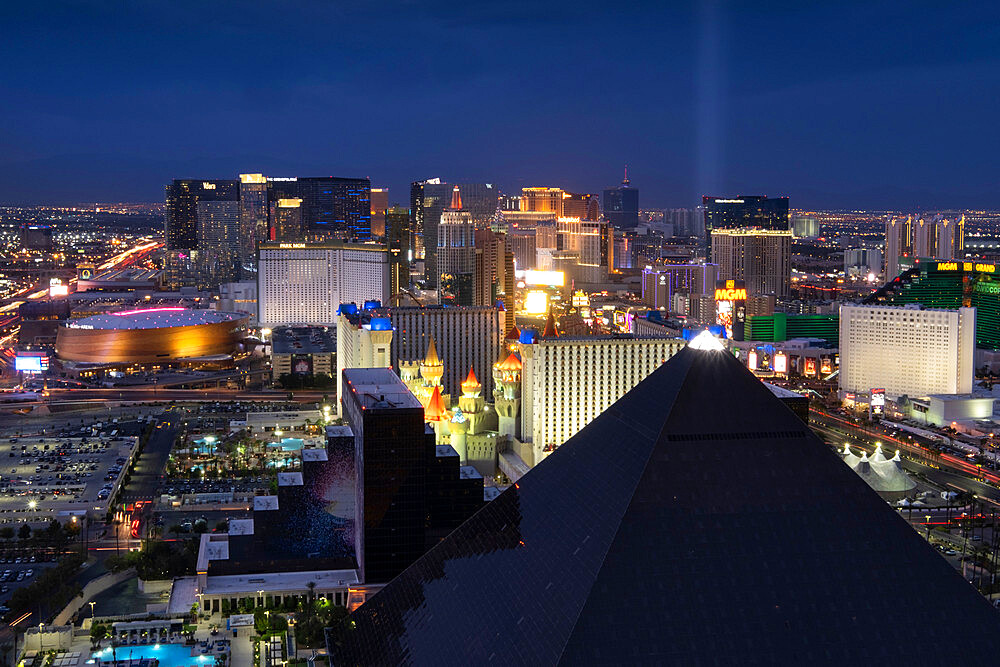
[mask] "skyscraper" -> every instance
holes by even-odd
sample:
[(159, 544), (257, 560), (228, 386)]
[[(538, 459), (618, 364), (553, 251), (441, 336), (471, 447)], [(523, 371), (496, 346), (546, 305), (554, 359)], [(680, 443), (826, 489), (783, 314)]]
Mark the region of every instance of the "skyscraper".
[(388, 188), (371, 188), (371, 235), (375, 237), (381, 237), (385, 235), (385, 228), (386, 222), (385, 217), (386, 211), (389, 207), (389, 195)]
[(791, 250), (792, 232), (787, 230), (782, 231), (758, 229), (715, 229), (711, 234), (711, 257), (718, 266), (718, 279), (723, 280), (745, 280), (750, 296), (771, 294), (781, 298), (789, 295), (791, 282)]
[(410, 266), (412, 256), (411, 237), (409, 225), (409, 210), (401, 207), (393, 207), (386, 210), (385, 215), (385, 240), (390, 256), (390, 296), (397, 294), (401, 289), (409, 288)]
[(371, 238), (371, 215), (370, 180), (366, 178), (316, 177), (294, 177), (288, 178), (268, 177), (267, 182), (270, 202), (276, 202), (281, 199), (301, 199), (301, 219), (308, 238), (312, 240), (337, 239), (351, 241), (365, 241)]
[(508, 246), (509, 236), (487, 229), (476, 229), (475, 233), (476, 271), (474, 280), (475, 294), (475, 306), (494, 306), (497, 301), (502, 301), (504, 306), (504, 330), (508, 332), (514, 325), (514, 254)]
[(885, 283), (891, 282), (901, 271), (899, 258), (929, 258), (945, 260), (964, 259), (965, 255), (964, 231), (965, 225), (965, 215), (957, 212), (949, 212), (955, 214), (950, 217), (942, 212), (930, 217), (891, 217), (887, 219), (885, 227)]
[(642, 269), (642, 298), (644, 303), (654, 309), (665, 309), (670, 312), (673, 308), (673, 296), (679, 292), (685, 292), (691, 295), (713, 294), (718, 274), (718, 266), (714, 264), (655, 264)]
[(240, 174), (240, 222), (239, 249), (240, 263), (244, 274), (250, 274), (249, 269), (257, 270), (254, 263), (257, 243), (269, 240), (269, 208), (267, 198), (267, 180), (262, 174)]
[(899, 258), (912, 256), (912, 217), (901, 218), (893, 216), (886, 221), (885, 230), (885, 261), (884, 282), (890, 282), (900, 273)]
[(272, 204), (273, 240), (281, 242), (304, 242), (307, 236), (307, 232), (302, 216), (302, 200), (298, 198), (281, 198)]
[(239, 278), (240, 260), (240, 205), (238, 201), (212, 201), (202, 200), (197, 203), (198, 231), (197, 256), (202, 285), (216, 286), (222, 283), (235, 281)]
[[(450, 203), (454, 184), (445, 183), (439, 177), (412, 183), (410, 203), (411, 231), (416, 237), (415, 250), (415, 259), (424, 259), (426, 288), (437, 288), (440, 271), (437, 264), (438, 228), (442, 213)], [(488, 183), (459, 183), (463, 204), (470, 215), (475, 228), (488, 226), (496, 211), (498, 194), (496, 187)]]
[(218, 179), (212, 180), (176, 179), (165, 187), (165, 231), (167, 250), (193, 250), (197, 248), (198, 238), (198, 210), (197, 205), (199, 201), (239, 201), (239, 182), (235, 180)]
[(452, 303), (456, 305), (473, 305), (474, 300), (475, 252), (473, 219), (470, 212), (463, 207), (462, 198), (459, 185), (454, 185), (452, 194), (450, 207), (442, 212), (438, 227), (437, 244), (437, 259), (439, 298), (442, 303)]
[(603, 190), (603, 215), (616, 229), (631, 229), (638, 226), (638, 213), (639, 209), (638, 196), (638, 189), (631, 187), (626, 167), (624, 179), (619, 187)]
[[(789, 229), (789, 204), (787, 196), (770, 199), (766, 196), (741, 196), (734, 198), (720, 198), (708, 196), (703, 196), (704, 225), (707, 245), (706, 252), (711, 252), (711, 232), (716, 229), (754, 229), (784, 231)], [(715, 260), (709, 254), (709, 259)]]

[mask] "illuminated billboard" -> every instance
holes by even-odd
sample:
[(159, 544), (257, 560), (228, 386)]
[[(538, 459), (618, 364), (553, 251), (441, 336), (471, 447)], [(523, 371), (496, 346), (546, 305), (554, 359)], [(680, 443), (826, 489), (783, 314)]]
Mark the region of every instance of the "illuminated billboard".
[(69, 291), (68, 285), (63, 284), (59, 278), (53, 278), (50, 280), (49, 293), (49, 297), (67, 296)]
[(774, 372), (780, 374), (786, 374), (788, 371), (788, 362), (787, 355), (783, 352), (778, 352), (774, 357)]
[(15, 371), (31, 374), (39, 374), (48, 369), (48, 357), (38, 354), (18, 354), (14, 360), (14, 365)]
[(816, 376), (816, 360), (813, 358), (806, 358), (805, 363), (804, 374), (807, 376)]
[(717, 324), (725, 326), (727, 337), (736, 340), (743, 340), (746, 317), (746, 308), (747, 292), (745, 281), (739, 280), (717, 281), (715, 292)]
[(870, 411), (873, 416), (880, 416), (884, 413), (885, 399), (885, 388), (872, 388), (870, 394)]
[(515, 276), (523, 281), (527, 285), (554, 286), (565, 286), (565, 276), (563, 271), (548, 271), (526, 270), (515, 272)]

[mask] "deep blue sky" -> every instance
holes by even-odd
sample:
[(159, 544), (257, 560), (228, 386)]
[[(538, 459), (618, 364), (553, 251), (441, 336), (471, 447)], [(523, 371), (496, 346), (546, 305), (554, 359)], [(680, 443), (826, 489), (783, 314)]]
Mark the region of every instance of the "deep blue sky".
[(278, 175), (362, 175), (390, 188), (392, 201), (406, 201), (409, 181), (434, 176), (455, 180), (496, 182), (507, 191), (526, 185), (556, 185), (577, 191), (597, 191), (620, 181), (625, 162), (644, 206), (691, 206), (703, 192), (788, 194), (794, 207), (999, 207), (1000, 13), (995, 3), (863, 2), (545, 3), (528, 1), (477, 3), (133, 0), (58, 2), (0, 2), (0, 202), (161, 201), (163, 184), (174, 177), (225, 177), (256, 170)]

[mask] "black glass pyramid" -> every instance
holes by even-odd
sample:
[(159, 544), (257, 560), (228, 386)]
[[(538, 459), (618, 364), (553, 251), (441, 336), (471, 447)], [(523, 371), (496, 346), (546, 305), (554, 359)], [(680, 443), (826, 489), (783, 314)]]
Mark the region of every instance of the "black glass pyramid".
[(473, 516), (354, 613), (354, 630), (327, 634), (334, 665), (556, 665), (743, 665), (810, 664), (865, 665), (991, 664), (1000, 654), (1000, 615), (784, 405), (728, 353), (685, 348), (504, 493)]

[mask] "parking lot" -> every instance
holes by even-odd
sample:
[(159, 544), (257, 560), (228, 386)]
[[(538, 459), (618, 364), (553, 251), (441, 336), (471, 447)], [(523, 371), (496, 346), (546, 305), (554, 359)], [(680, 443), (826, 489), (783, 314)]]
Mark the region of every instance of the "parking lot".
[(50, 437), (28, 436), (6, 438), (0, 445), (0, 525), (27, 523), (37, 525), (56, 519), (64, 523), (73, 515), (104, 513), (116, 484), (127, 464), (137, 439), (121, 435), (115, 427), (95, 435), (70, 437)]
[(0, 556), (0, 613), (6, 613), (6, 606), (15, 589), (31, 584), (42, 573), (43, 569), (55, 565), (53, 556), (44, 554), (28, 556)]

